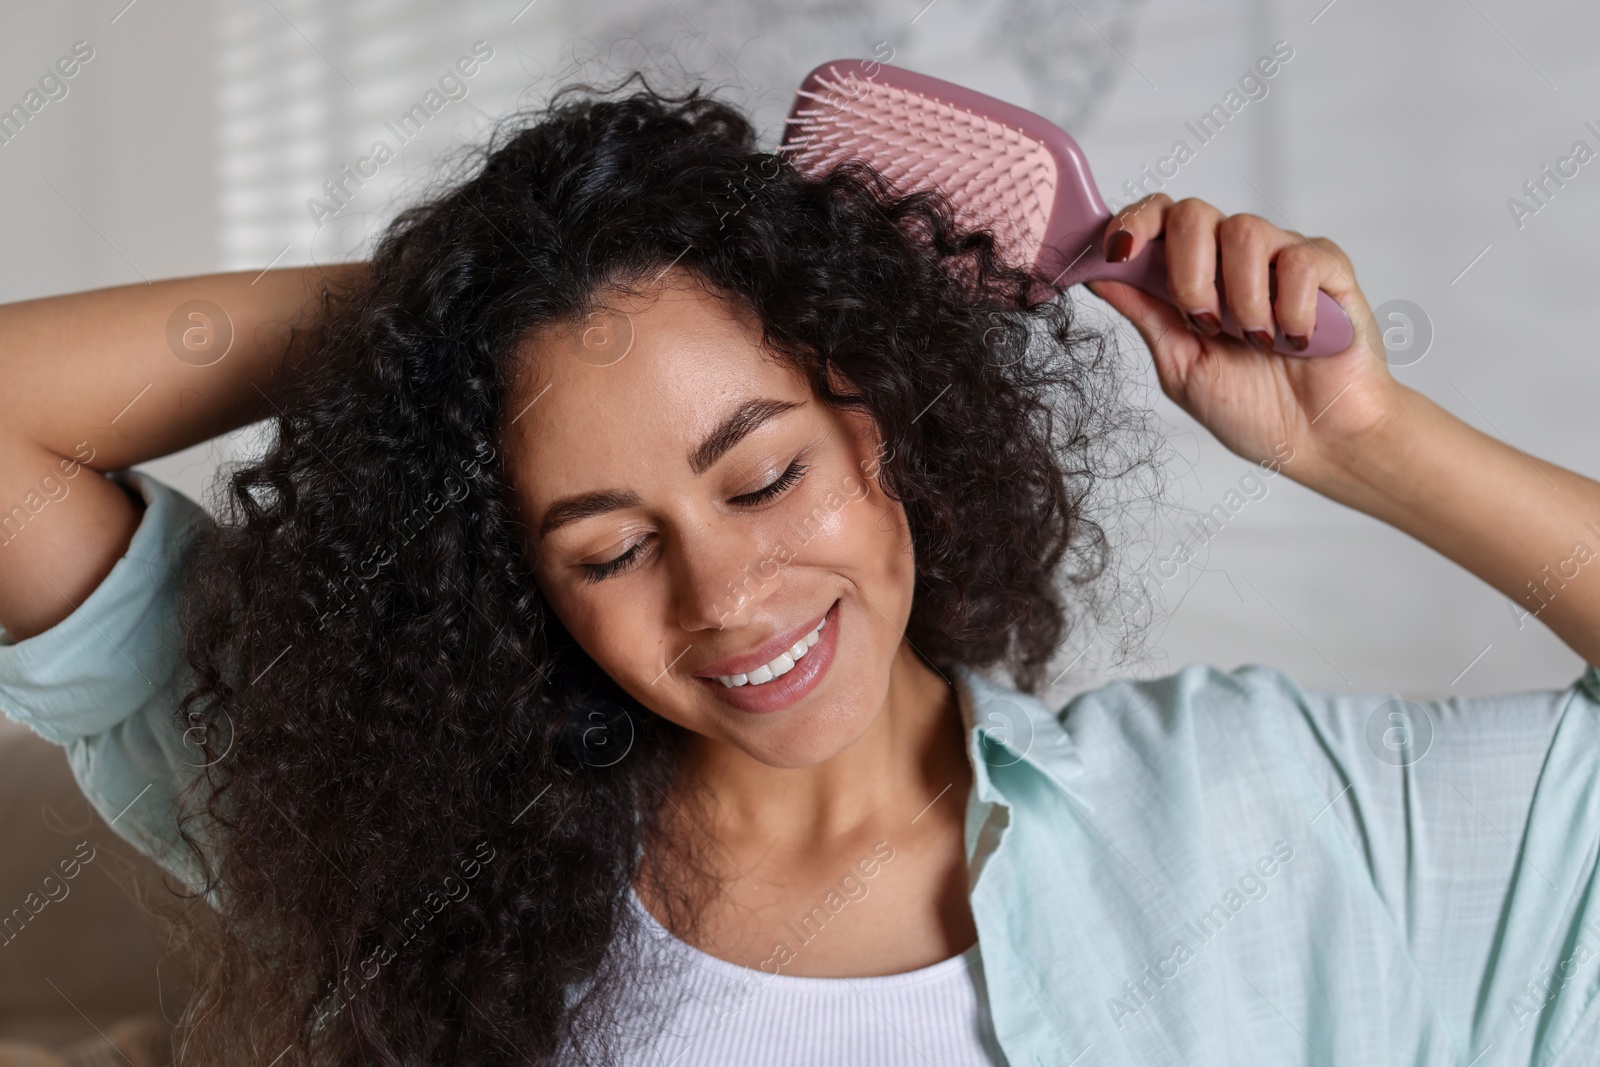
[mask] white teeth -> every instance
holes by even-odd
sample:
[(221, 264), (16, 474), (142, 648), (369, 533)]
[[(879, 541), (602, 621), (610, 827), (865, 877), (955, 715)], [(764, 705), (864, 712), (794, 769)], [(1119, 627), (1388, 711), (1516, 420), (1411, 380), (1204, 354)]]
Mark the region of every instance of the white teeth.
[(730, 688), (745, 684), (758, 685), (783, 675), (792, 669), (795, 665), (819, 639), (820, 632), (826, 621), (826, 614), (822, 622), (774, 660), (748, 673), (718, 676), (718, 680), (726, 687)]

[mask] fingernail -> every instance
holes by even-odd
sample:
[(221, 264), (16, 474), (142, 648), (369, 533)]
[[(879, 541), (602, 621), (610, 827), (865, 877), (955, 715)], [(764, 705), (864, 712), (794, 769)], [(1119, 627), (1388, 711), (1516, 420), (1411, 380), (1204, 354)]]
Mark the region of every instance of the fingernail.
[(1285, 333), (1286, 340), (1295, 351), (1303, 351), (1307, 349), (1309, 344), (1308, 336), (1304, 335)]
[(1211, 312), (1203, 311), (1185, 312), (1192, 328), (1204, 336), (1213, 337), (1221, 333), (1221, 323), (1217, 316)]
[(1274, 338), (1272, 334), (1264, 330), (1252, 330), (1245, 333), (1246, 340), (1254, 347), (1263, 352), (1271, 352), (1274, 342)]
[(1106, 257), (1107, 262), (1123, 262), (1129, 259), (1133, 243), (1132, 233), (1123, 229), (1112, 235), (1107, 248)]

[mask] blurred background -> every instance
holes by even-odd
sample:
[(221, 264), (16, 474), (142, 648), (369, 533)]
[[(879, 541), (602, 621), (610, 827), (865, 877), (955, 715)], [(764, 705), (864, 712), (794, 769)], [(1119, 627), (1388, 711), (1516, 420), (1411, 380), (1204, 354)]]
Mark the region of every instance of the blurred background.
[[(1387, 331), (1395, 375), (1470, 423), (1528, 452), (1592, 476), (1600, 473), (1595, 242), (1600, 226), (1600, 84), (1591, 44), (1600, 38), (1600, 7), (1572, 0), (1525, 7), (1506, 0), (1429, 0), (1404, 6), (1357, 0), (612, 0), (463, 0), (447, 5), (411, 0), (63, 0), (0, 11), (0, 142), (0, 302), (165, 277), (360, 258), (374, 234), (509, 110), (541, 103), (556, 85), (644, 68), (661, 87), (704, 78), (751, 111), (773, 147), (801, 75), (826, 58), (871, 57), (973, 87), (1047, 116), (1080, 141), (1111, 207), (1159, 187), (1340, 243)], [(1160, 506), (1131, 508), (1116, 530), (1124, 578), (1152, 593), (1141, 647), (1120, 659), (1104, 634), (1075, 633), (1049, 695), (1056, 702), (1113, 676), (1166, 674), (1189, 662), (1273, 664), (1308, 688), (1442, 698), (1569, 685), (1581, 660), (1504, 596), (1406, 536), (1278, 477), (1263, 480), (1160, 394), (1138, 336), (1082, 288), (1072, 298), (1117, 333), (1144, 372), (1131, 383), (1169, 432)], [(160, 1005), (160, 985), (110, 981), (78, 954), (159, 959), (162, 946), (115, 939), (115, 907), (137, 908), (126, 891), (106, 889), (106, 910), (60, 908), (39, 917), (73, 947), (52, 993), (36, 960), (24, 971), (0, 950), (0, 1036), (78, 1044), (72, 1063), (111, 1055), (99, 1032), (120, 1015)], [(62, 754), (0, 719), (0, 776), (18, 796), (0, 799), (7, 853), (28, 835), (54, 834), (18, 766), (66, 774)], [(154, 474), (209, 506), (213, 474), (262, 443), (257, 427), (147, 465)], [(328, 184), (382, 143), (396, 154), (349, 196), (330, 199)], [(20, 900), (32, 875), (6, 856), (0, 890)], [(94, 816), (66, 782), (56, 807), (81, 821)], [(1226, 106), (1226, 126), (1203, 140), (1194, 126), (1215, 105)], [(475, 75), (442, 88), (440, 79), (463, 56), (478, 60)], [(66, 55), (76, 71), (26, 98)], [(1159, 163), (1182, 140), (1194, 155), (1176, 171)], [(1264, 55), (1279, 59), (1273, 77), (1246, 80)], [(1183, 545), (1198, 550), (1186, 564), (1159, 566)], [(1209, 535), (1194, 525), (1217, 505)]]

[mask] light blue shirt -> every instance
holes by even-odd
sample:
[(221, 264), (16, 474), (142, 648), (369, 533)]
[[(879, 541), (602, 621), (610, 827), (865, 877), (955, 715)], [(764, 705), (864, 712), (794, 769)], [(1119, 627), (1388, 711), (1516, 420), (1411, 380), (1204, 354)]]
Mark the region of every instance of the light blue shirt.
[[(955, 674), (975, 774), (965, 825), (973, 906), (992, 1027), (1012, 1067), (1142, 1064), (1186, 1067), (1411, 1065), (1579, 1067), (1600, 1062), (1600, 672), (1592, 665), (1567, 689), (1407, 703), (1396, 695), (1307, 692), (1278, 670), (1252, 664), (1229, 671), (1193, 663), (1166, 677), (1116, 682), (1076, 696), (1060, 711), (966, 667)], [(172, 797), (201, 759), (173, 713), (189, 679), (177, 649), (176, 568), (207, 516), (196, 503), (136, 469), (118, 474), (143, 495), (148, 507), (125, 556), (69, 618), (20, 644), (0, 638), (0, 704), (7, 714), (64, 747), (86, 796), (121, 835), (191, 884), (195, 871), (172, 829)]]

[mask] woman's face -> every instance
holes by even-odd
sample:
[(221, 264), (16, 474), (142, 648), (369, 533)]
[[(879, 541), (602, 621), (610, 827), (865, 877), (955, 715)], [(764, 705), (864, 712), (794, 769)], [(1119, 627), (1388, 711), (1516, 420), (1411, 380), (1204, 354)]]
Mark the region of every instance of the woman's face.
[[(806, 380), (760, 348), (756, 320), (695, 285), (690, 274), (674, 269), (645, 298), (614, 298), (609, 312), (529, 338), (505, 436), (514, 483), (528, 528), (529, 554), (539, 587), (575, 640), (626, 692), (665, 718), (773, 767), (803, 767), (824, 761), (859, 739), (882, 707), (911, 606), (914, 583), (912, 548), (903, 509), (877, 488), (880, 438), (869, 416), (833, 411), (814, 398)], [(750, 675), (743, 685), (726, 688), (717, 675)]]

